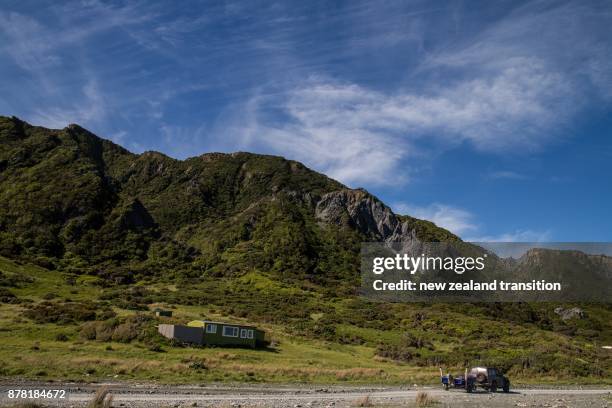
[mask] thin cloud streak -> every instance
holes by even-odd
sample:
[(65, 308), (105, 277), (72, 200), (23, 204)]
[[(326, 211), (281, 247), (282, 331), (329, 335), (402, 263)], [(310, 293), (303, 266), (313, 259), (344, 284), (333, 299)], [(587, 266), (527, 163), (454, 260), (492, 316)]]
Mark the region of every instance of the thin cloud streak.
[(445, 204), (436, 203), (426, 206), (416, 206), (405, 203), (396, 203), (392, 206), (395, 213), (406, 214), (422, 219), (428, 220), (433, 222), (438, 226), (442, 227), (459, 236), (466, 241), (471, 242), (546, 242), (550, 241), (552, 235), (551, 231), (539, 231), (527, 229), (520, 229), (495, 235), (490, 235), (482, 234), (483, 225), (477, 222), (474, 214), (464, 209)]
[(551, 242), (551, 231), (537, 231), (526, 229), (528, 230), (517, 230), (513, 232), (504, 233), (497, 235), (474, 236), (466, 238), (466, 241), (473, 242)]
[(417, 218), (429, 220), (433, 222), (438, 226), (442, 227), (460, 236), (472, 232), (476, 232), (479, 228), (474, 219), (474, 215), (465, 210), (445, 204), (435, 203), (425, 207), (415, 206), (403, 203), (396, 203), (393, 207), (394, 211), (400, 214), (407, 214)]
[[(610, 19), (610, 14), (599, 14), (586, 7), (543, 4), (520, 8), (467, 41), (434, 51), (418, 68), (414, 83), (420, 74), (427, 86), (404, 86), (393, 92), (376, 90), (356, 83), (340, 81), (328, 76), (315, 76), (275, 91), (276, 97), (252, 99), (249, 103), (249, 121), (244, 123), (242, 130), (234, 124), (234, 133), (250, 134), (246, 147), (288, 156), (306, 162), (321, 171), (329, 172), (347, 184), (388, 184), (389, 180), (409, 180), (411, 175), (437, 154), (467, 143), (478, 151), (493, 154), (530, 154), (566, 137), (564, 131), (584, 108), (590, 91), (604, 98), (612, 89), (605, 72), (612, 72), (609, 42), (596, 41), (604, 30), (583, 30), (589, 21), (601, 29)], [(382, 169), (367, 168), (368, 156), (359, 161), (357, 144), (363, 144), (361, 151), (378, 150)], [(455, 78), (438, 83), (426, 79), (432, 75)], [(515, 175), (497, 173), (492, 178), (520, 179)], [(285, 123), (280, 123), (270, 112), (284, 114)], [(564, 24), (561, 35), (555, 34), (554, 28)], [(580, 51), (571, 53), (561, 52), (569, 47)], [(333, 157), (325, 154), (330, 149), (336, 153)], [(550, 28), (540, 37), (543, 26)], [(347, 142), (347, 133), (354, 143)], [(424, 144), (430, 151), (424, 153)]]
[[(250, 118), (240, 128), (233, 125), (237, 132), (251, 135), (247, 147), (281, 154), (302, 161), (347, 183), (389, 184), (407, 180), (411, 169), (418, 170), (419, 160), (429, 160), (432, 155), (426, 155), (420, 147), (424, 141), (435, 144), (435, 151), (444, 151), (468, 142), (477, 150), (495, 153), (538, 149), (552, 138), (556, 127), (567, 122), (579, 107), (572, 100), (572, 90), (560, 75), (545, 72), (537, 65), (526, 64), (521, 68), (504, 70), (496, 78), (469, 80), (431, 94), (417, 94), (408, 89), (392, 94), (383, 93), (354, 84), (337, 83), (331, 80), (311, 79), (294, 88), (267, 98), (256, 97), (249, 100), (249, 115), (236, 115)], [(285, 120), (281, 124), (271, 111), (282, 114)]]
[(495, 171), (485, 175), (485, 179), (490, 180), (525, 180), (529, 178), (529, 177), (523, 174), (512, 171), (504, 170), (499, 171)]

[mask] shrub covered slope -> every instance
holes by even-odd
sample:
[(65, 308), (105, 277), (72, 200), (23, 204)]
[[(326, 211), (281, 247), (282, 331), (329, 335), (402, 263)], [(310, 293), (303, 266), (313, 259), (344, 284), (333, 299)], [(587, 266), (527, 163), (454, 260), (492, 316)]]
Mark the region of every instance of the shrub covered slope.
[[(211, 368), (175, 372), (168, 381), (227, 380), (399, 382), (419, 378), (439, 365), (459, 368), (467, 364), (495, 364), (519, 377), (599, 382), (611, 377), (609, 352), (600, 347), (612, 342), (610, 307), (603, 305), (581, 305), (583, 315), (564, 321), (550, 304), (454, 305), (381, 304), (356, 297), (359, 274), (359, 245), (361, 241), (411, 239), (426, 241), (459, 240), (455, 235), (429, 222), (396, 214), (365, 190), (352, 190), (295, 162), (276, 157), (246, 153), (224, 154), (214, 153), (179, 161), (155, 152), (134, 154), (75, 125), (57, 131), (33, 126), (14, 118), (0, 117), (0, 257), (0, 306), (4, 330), (0, 334), (7, 355), (23, 353), (28, 357), (12, 360), (0, 375), (38, 377), (120, 376), (164, 380), (161, 366), (141, 364), (142, 371), (112, 364), (119, 352), (126, 359), (164, 360), (179, 367), (191, 367), (190, 352), (172, 348), (153, 333), (157, 321), (145, 312), (156, 303), (175, 308), (176, 321), (205, 317), (253, 323), (265, 327), (278, 345), (275, 353), (255, 354), (251, 351), (235, 351), (236, 359), (197, 363)], [(88, 373), (82, 360), (98, 360), (99, 371)], [(58, 355), (74, 349), (72, 363), (61, 364)], [(34, 369), (42, 360), (58, 371)], [(409, 368), (419, 366), (430, 367), (423, 372)]]

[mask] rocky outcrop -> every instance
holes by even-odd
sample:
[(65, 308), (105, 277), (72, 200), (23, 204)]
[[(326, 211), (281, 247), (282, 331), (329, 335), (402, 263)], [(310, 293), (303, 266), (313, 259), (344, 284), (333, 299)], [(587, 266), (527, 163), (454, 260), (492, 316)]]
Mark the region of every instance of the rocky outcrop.
[(571, 308), (566, 309), (562, 307), (558, 307), (554, 309), (555, 313), (560, 316), (563, 321), (565, 321), (570, 320), (575, 318), (580, 319), (584, 319), (585, 315), (584, 311), (580, 308), (577, 307)]
[(375, 197), (363, 189), (342, 189), (324, 195), (318, 202), (315, 209), (315, 216), (318, 221), (329, 224), (344, 225), (356, 229), (371, 240), (388, 242), (416, 240), (415, 232), (407, 221), (403, 221), (387, 206)]

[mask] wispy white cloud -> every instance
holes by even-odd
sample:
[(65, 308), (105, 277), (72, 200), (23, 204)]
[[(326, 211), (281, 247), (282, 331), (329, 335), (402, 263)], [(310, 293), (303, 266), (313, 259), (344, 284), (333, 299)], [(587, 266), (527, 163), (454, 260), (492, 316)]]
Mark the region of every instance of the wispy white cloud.
[(588, 86), (588, 82), (583, 81), (584, 77), (588, 78), (600, 97), (612, 91), (612, 45), (609, 39), (609, 28), (612, 21), (609, 5), (605, 2), (559, 2), (541, 1), (528, 3), (517, 8), (502, 19), (495, 20), (476, 35), (461, 40), (452, 47), (432, 51), (422, 65), (425, 70), (440, 67), (463, 69), (471, 69), (479, 75), (485, 75), (505, 69), (519, 67), (524, 61), (537, 60), (549, 72), (562, 71), (566, 81), (574, 82), (573, 86)]
[(18, 65), (27, 70), (37, 69), (44, 69), (58, 65), (60, 61), (60, 57), (51, 52), (53, 46), (50, 41), (45, 41), (44, 34), (46, 28), (33, 18), (14, 12), (0, 12), (0, 32), (2, 32), (7, 40), (2, 48), (4, 52), (11, 56)]
[(547, 242), (551, 241), (551, 231), (537, 231), (526, 229), (528, 230), (517, 230), (513, 232), (504, 233), (497, 235), (474, 236), (466, 238), (466, 241), (475, 242)]
[[(418, 93), (406, 88), (390, 95), (353, 84), (340, 84), (327, 81), (315, 81), (290, 90), (284, 106), (286, 113), (299, 123), (314, 127), (332, 127), (341, 126), (367, 130), (378, 136), (392, 134), (409, 141), (425, 136), (443, 139), (447, 143), (456, 143), (466, 140), (470, 141), (478, 148), (485, 150), (498, 150), (504, 148), (522, 148), (528, 146), (537, 146), (547, 135), (540, 132), (564, 117), (565, 107), (558, 104), (568, 105), (562, 98), (571, 92), (560, 76), (544, 71), (537, 66), (528, 64), (519, 69), (504, 70), (497, 77), (464, 81), (457, 85), (443, 88), (431, 93)], [(516, 134), (518, 129), (522, 129), (522, 134)]]
[[(480, 31), (459, 41), (440, 41), (410, 76), (409, 83), (389, 91), (324, 75), (296, 78), (287, 86), (261, 90), (246, 104), (249, 113), (231, 115), (232, 138), (242, 140), (244, 148), (276, 153), (300, 160), (349, 184), (382, 184), (410, 179), (411, 173), (431, 163), (436, 154), (466, 144), (479, 151), (494, 154), (526, 154), (539, 150), (567, 136), (567, 129), (589, 101), (588, 95), (594, 92), (600, 97), (612, 92), (612, 53), (609, 40), (605, 40), (611, 18), (594, 7), (541, 2), (518, 8)], [(412, 21), (404, 31), (409, 40), (419, 44), (425, 29), (422, 21)], [(388, 47), (390, 36), (397, 32), (376, 31), (367, 39)], [(491, 178), (518, 179), (522, 175), (499, 172)], [(364, 38), (360, 31), (352, 41)]]
[(12, 63), (22, 71), (26, 80), (21, 81), (17, 93), (10, 83), (4, 85), (15, 94), (26, 93), (29, 98), (22, 100), (26, 107), (21, 109), (17, 108), (19, 100), (12, 101), (13, 113), (20, 113), (26, 119), (40, 125), (59, 128), (69, 123), (78, 123), (85, 126), (99, 125), (106, 121), (118, 100), (112, 100), (110, 89), (102, 79), (104, 68), (91, 63), (84, 55), (89, 42), (97, 36), (120, 30), (128, 35), (136, 31), (135, 27), (152, 20), (153, 14), (134, 3), (123, 6), (115, 6), (93, 0), (77, 4), (72, 3), (56, 4), (46, 7), (47, 19), (12, 11), (0, 11), (0, 51), (4, 54), (0, 59), (4, 64)]
[[(406, 173), (394, 173), (400, 160), (410, 155), (409, 147), (398, 142), (395, 136), (386, 132), (382, 133), (369, 126), (363, 126), (363, 117), (347, 115), (346, 109), (357, 109), (361, 98), (369, 99), (376, 96), (365, 93), (358, 87), (338, 87), (321, 85), (307, 88), (296, 89), (283, 95), (263, 96), (259, 95), (250, 99), (235, 112), (222, 119), (215, 131), (226, 143), (225, 148), (252, 150), (283, 155), (303, 162), (312, 167), (348, 184), (364, 183), (369, 184), (392, 184), (405, 181)], [(270, 109), (281, 110), (282, 120), (268, 116)]]
[(468, 211), (453, 206), (436, 203), (423, 207), (415, 206), (404, 203), (396, 203), (393, 207), (394, 212), (401, 214), (408, 215), (418, 218), (428, 220), (433, 222), (437, 225), (446, 229), (460, 236), (464, 236), (467, 233), (473, 233), (477, 231), (479, 227), (474, 218), (474, 215)]
[(56, 5), (50, 9), (56, 12), (54, 17), (63, 22), (60, 30), (33, 17), (16, 12), (6, 11), (0, 12), (0, 31), (9, 39), (2, 48), (4, 52), (8, 53), (21, 68), (31, 72), (45, 69), (51, 66), (58, 66), (62, 60), (60, 50), (66, 47), (80, 47), (89, 37), (102, 32), (120, 27), (125, 30), (129, 30), (131, 26), (149, 21), (152, 17), (151, 13), (144, 11), (133, 5), (121, 7), (113, 7), (97, 1), (89, 1), (77, 6), (69, 3), (64, 5)]
[(202, 154), (202, 145), (205, 138), (207, 127), (205, 126), (201, 126), (197, 128), (191, 128), (173, 125), (164, 124), (159, 128), (163, 137), (164, 151), (171, 156), (183, 159), (184, 158), (193, 157)]
[(126, 131), (124, 130), (120, 130), (108, 136), (110, 140), (119, 145), (124, 145), (126, 142), (126, 138), (128, 135)]
[[(426, 155), (421, 147), (424, 143), (434, 146), (434, 151), (444, 151), (465, 142), (482, 151), (499, 152), (536, 149), (553, 138), (555, 127), (564, 124), (579, 106), (572, 99), (572, 90), (562, 76), (553, 72), (548, 72), (536, 63), (524, 63), (521, 67), (505, 69), (493, 78), (472, 79), (428, 93), (417, 93), (408, 88), (392, 93), (385, 93), (354, 84), (348, 84), (321, 78), (311, 79), (283, 92), (266, 97), (257, 96), (248, 102), (249, 115), (236, 115), (249, 118), (237, 132), (250, 134), (248, 148), (262, 148), (302, 161), (349, 184), (362, 183), (374, 184), (397, 183), (399, 178), (407, 180), (411, 170), (420, 167), (424, 161), (431, 160), (431, 154)], [(284, 121), (280, 122), (271, 112), (282, 115)]]
[(75, 95), (78, 99), (80, 103), (65, 107), (56, 106), (44, 107), (39, 107), (34, 110), (31, 115), (31, 120), (37, 124), (52, 128), (62, 128), (71, 123), (90, 124), (93, 122), (100, 122), (107, 118), (110, 107), (106, 98), (100, 90), (98, 83), (92, 79), (83, 86), (80, 95)]
[(551, 231), (540, 231), (528, 229), (520, 229), (495, 235), (482, 234), (482, 230), (486, 227), (482, 225), (477, 221), (477, 217), (471, 212), (467, 210), (446, 204), (434, 203), (427, 206), (417, 206), (401, 202), (392, 205), (393, 211), (398, 214), (409, 215), (417, 218), (429, 220), (459, 236), (466, 241), (471, 242), (546, 242), (551, 240)]
[(528, 178), (528, 176), (514, 171), (504, 170), (494, 171), (489, 173), (485, 175), (485, 178), (491, 180), (497, 180), (501, 179), (510, 180), (524, 180)]

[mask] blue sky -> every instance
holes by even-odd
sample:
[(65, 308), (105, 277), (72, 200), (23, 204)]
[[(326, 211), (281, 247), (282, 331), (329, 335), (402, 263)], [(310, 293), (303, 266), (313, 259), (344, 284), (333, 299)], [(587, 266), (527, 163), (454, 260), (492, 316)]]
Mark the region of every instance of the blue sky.
[(365, 187), (399, 212), (430, 219), (468, 239), (518, 241), (612, 241), (612, 5), (608, 2), (429, 1), (265, 2), (52, 2), (4, 0), (0, 16), (0, 115), (15, 115), (34, 124), (57, 128), (75, 122), (136, 152), (154, 149), (180, 159), (212, 151), (250, 151), (280, 155), (298, 160), (353, 187)]

